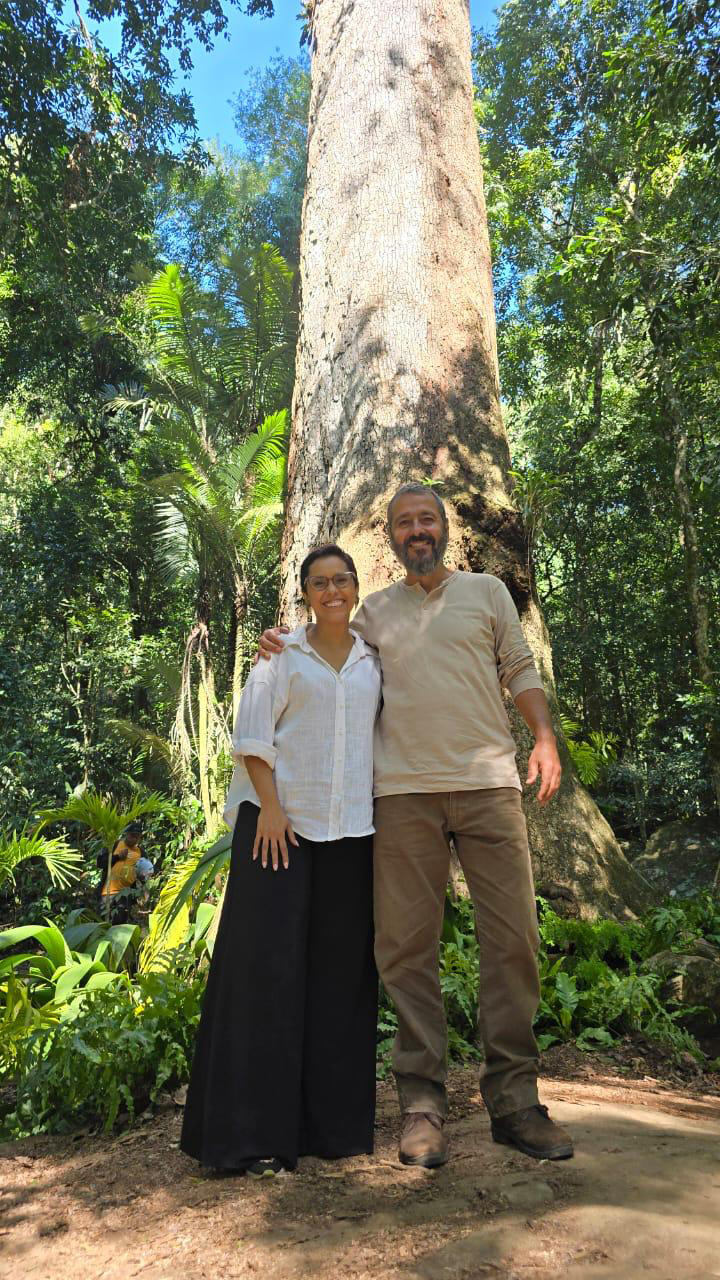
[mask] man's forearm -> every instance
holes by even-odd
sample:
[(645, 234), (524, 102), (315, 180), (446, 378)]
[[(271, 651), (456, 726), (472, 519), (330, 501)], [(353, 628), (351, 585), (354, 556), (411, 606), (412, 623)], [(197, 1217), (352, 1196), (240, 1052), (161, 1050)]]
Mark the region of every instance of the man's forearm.
[(525, 690), (518, 694), (514, 700), (516, 706), (537, 741), (550, 738), (555, 739), (549, 707), (546, 696), (543, 690), (536, 688)]

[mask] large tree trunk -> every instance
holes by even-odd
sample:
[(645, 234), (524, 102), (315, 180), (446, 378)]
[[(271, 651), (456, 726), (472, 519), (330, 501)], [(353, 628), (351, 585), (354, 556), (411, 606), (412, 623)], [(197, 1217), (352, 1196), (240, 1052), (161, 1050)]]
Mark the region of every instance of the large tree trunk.
[[(511, 496), (509, 449), (500, 411), (491, 269), (479, 151), (472, 102), (468, 0), (315, 0), (308, 170), (301, 243), (301, 312), (283, 560), (282, 606), (285, 619), (298, 615), (298, 564), (311, 545), (337, 539), (356, 557), (364, 592), (388, 584), (399, 572), (384, 531), (385, 503), (396, 486), (410, 479), (433, 478), (451, 507), (450, 564), (497, 574), (512, 592), (551, 699), (554, 689), (549, 644), (528, 574), (525, 533)], [(547, 812), (527, 805), (539, 886), (566, 886), (583, 910), (639, 908), (647, 901), (647, 886), (631, 869), (596, 806), (575, 780), (566, 755), (566, 777), (561, 794)]]

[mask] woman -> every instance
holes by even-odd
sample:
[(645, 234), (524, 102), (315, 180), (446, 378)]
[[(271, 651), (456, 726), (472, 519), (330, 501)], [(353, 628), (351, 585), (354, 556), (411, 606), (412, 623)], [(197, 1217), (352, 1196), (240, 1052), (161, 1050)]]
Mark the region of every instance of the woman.
[(283, 652), (255, 666), (243, 691), (233, 738), (236, 767), (225, 812), (226, 821), (235, 823), (229, 879), (204, 1001), (181, 1138), (181, 1148), (207, 1165), (264, 1176), (294, 1168), (300, 1154), (330, 1158), (370, 1152), (373, 1142), (377, 981), (372, 952), (372, 734), (380, 699), (381, 679), (378, 657), (347, 625), (359, 595), (354, 561), (335, 544), (312, 550), (301, 566), (301, 590), (315, 622), (287, 635)]

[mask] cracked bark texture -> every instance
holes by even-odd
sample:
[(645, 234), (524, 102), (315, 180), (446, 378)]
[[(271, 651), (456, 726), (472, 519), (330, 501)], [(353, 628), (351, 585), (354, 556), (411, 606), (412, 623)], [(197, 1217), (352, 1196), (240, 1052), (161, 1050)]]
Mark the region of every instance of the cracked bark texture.
[[(356, 559), (364, 593), (385, 585), (399, 574), (383, 528), (387, 498), (404, 480), (432, 478), (448, 501), (451, 529), (448, 564), (497, 574), (511, 591), (555, 709), (550, 647), (528, 574), (525, 530), (512, 501), (509, 448), (500, 409), (491, 266), (480, 159), (472, 101), (468, 0), (316, 0), (306, 183), (301, 238), (301, 306), (282, 569), (281, 612), (292, 623), (299, 615), (298, 567), (307, 550), (323, 541), (339, 541)], [(646, 884), (631, 868), (593, 801), (574, 779), (565, 752), (566, 778), (561, 793), (547, 812), (526, 806), (539, 887), (572, 893), (581, 911), (639, 909), (648, 899)], [(522, 765), (528, 739), (514, 717)]]

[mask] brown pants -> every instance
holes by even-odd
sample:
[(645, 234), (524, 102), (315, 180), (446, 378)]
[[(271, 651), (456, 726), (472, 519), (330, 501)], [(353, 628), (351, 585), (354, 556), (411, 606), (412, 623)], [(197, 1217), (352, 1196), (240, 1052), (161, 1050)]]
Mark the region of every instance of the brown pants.
[(449, 867), (449, 836), (453, 838), (473, 902), (481, 957), (479, 1028), (485, 1051), (480, 1090), (490, 1114), (498, 1117), (537, 1103), (538, 1056), (531, 1024), (539, 1001), (538, 936), (533, 881), (520, 792), (512, 787), (444, 793), (418, 793), (380, 797), (375, 804), (374, 881), (377, 968), (398, 1015), (398, 1030), (393, 1051), (393, 1066), (402, 1110), (446, 1114), (447, 1031), (438, 972), (438, 952)]

